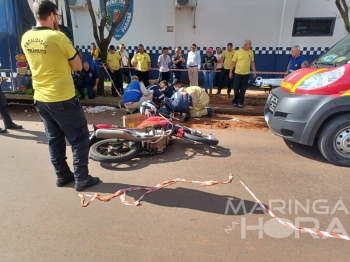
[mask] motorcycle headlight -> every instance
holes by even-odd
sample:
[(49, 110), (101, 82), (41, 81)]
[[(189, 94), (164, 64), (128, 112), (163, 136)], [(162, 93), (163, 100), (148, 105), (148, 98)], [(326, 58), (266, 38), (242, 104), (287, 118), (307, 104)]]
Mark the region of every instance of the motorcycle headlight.
[(336, 81), (344, 75), (345, 69), (344, 67), (339, 67), (338, 69), (327, 72), (318, 73), (311, 76), (304, 80), (297, 88), (300, 89), (305, 89), (307, 90), (314, 89), (326, 86)]

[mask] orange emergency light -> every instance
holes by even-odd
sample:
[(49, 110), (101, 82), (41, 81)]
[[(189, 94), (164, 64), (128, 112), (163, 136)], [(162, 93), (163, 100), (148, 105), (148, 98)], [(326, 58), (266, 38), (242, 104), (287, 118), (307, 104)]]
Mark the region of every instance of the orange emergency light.
[(26, 56), (22, 54), (19, 54), (15, 56), (17, 69), (17, 73), (21, 75), (26, 75), (28, 72), (28, 63), (26, 59)]

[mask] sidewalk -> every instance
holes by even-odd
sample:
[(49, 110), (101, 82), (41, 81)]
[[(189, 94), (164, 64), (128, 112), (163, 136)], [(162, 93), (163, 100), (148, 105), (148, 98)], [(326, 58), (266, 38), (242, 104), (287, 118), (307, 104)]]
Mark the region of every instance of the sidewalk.
[[(262, 106), (252, 106), (246, 105), (242, 108), (234, 107), (230, 105), (220, 104), (209, 104), (215, 111), (215, 113), (223, 114), (238, 115), (242, 115), (259, 116), (263, 115), (264, 107)], [(82, 106), (110, 106), (119, 108), (118, 104), (119, 104), (120, 100), (119, 98), (111, 97), (97, 97), (91, 100), (87, 99), (81, 100)], [(6, 99), (7, 97), (8, 102), (19, 103), (27, 103), (25, 104), (33, 103), (33, 95), (27, 95), (11, 94), (5, 93)], [(267, 100), (266, 99), (268, 95), (264, 91), (252, 90), (247, 90), (246, 94), (246, 98)], [(226, 90), (222, 90), (222, 96), (226, 96)]]

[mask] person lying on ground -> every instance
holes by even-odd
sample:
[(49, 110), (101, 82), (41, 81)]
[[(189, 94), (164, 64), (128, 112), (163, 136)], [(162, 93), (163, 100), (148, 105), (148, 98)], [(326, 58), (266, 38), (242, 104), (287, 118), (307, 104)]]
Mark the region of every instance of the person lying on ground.
[(202, 88), (198, 86), (191, 86), (186, 88), (186, 92), (190, 95), (192, 99), (193, 107), (190, 112), (192, 117), (197, 117), (208, 116), (211, 118), (214, 114), (214, 110), (210, 107), (206, 106), (208, 105), (210, 100), (209, 96), (206, 91)]
[(176, 91), (174, 87), (167, 82), (168, 81), (162, 80), (164, 81), (161, 81), (159, 85), (161, 88), (161, 90), (165, 96), (166, 97), (171, 98), (174, 93), (176, 93)]
[(127, 114), (136, 113), (138, 113), (139, 109), (141, 105), (144, 101), (152, 100), (153, 94), (153, 90), (148, 90), (143, 83), (139, 81), (138, 77), (134, 75), (134, 76), (131, 77), (131, 83), (127, 85), (127, 86), (124, 92), (123, 98), (123, 102), (127, 110)]
[(165, 101), (165, 111), (164, 108), (160, 109), (161, 114), (162, 113), (169, 114), (172, 112), (179, 113), (180, 115), (180, 122), (185, 122), (189, 120), (191, 115), (190, 112), (193, 106), (191, 96), (187, 93), (185, 88), (182, 88), (177, 92), (170, 98), (166, 98)]
[(153, 101), (157, 106), (164, 102), (165, 95), (164, 94), (161, 90), (160, 84), (159, 83), (155, 83), (146, 88), (149, 90), (153, 90)]

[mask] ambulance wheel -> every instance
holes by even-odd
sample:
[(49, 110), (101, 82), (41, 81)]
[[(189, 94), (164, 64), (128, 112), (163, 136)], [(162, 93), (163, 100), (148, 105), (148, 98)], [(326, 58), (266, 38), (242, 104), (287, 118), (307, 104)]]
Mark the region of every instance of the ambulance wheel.
[(138, 148), (136, 143), (128, 141), (124, 141), (116, 139), (106, 139), (97, 142), (93, 144), (90, 148), (90, 155), (91, 159), (104, 163), (118, 163), (127, 161), (133, 159), (138, 153)]
[(319, 149), (324, 157), (330, 162), (335, 165), (341, 166), (350, 167), (350, 120), (348, 115), (340, 115), (329, 121), (324, 127), (321, 131), (318, 139), (318, 143)]

